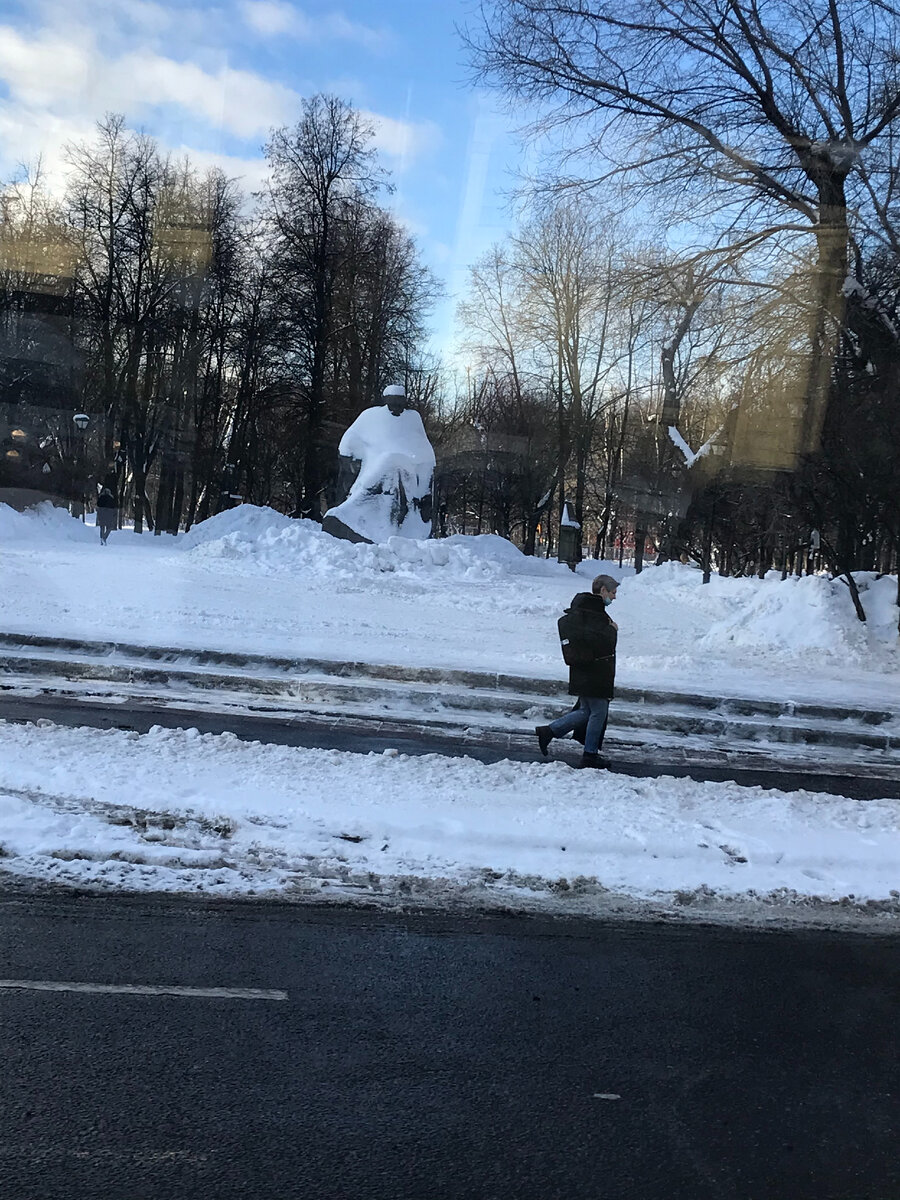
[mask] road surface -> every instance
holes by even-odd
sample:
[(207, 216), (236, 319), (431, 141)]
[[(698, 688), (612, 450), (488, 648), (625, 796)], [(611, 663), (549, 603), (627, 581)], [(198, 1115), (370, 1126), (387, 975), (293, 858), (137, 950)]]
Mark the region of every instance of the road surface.
[(815, 934), (784, 934), (481, 917), (392, 916), (302, 907), (132, 899), (27, 897), (0, 895), (0, 1193), (11, 1200), (155, 1200), (329, 1197), (360, 1200), (887, 1200), (900, 1196), (900, 1061), (896, 1015), (900, 988), (900, 941)]

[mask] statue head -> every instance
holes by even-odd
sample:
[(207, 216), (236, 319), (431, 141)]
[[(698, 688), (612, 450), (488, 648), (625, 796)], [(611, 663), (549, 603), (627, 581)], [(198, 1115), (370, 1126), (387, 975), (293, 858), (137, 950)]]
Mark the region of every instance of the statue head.
[(407, 408), (407, 401), (404, 385), (394, 384), (386, 386), (383, 392), (383, 397), (392, 415), (398, 416)]

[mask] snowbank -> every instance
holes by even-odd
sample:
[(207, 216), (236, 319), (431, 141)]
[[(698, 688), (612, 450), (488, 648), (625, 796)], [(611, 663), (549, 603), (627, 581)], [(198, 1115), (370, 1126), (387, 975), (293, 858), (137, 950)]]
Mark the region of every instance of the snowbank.
[(511, 907), (570, 906), (573, 911), (600, 911), (610, 894), (685, 909), (749, 897), (787, 906), (802, 901), (874, 901), (896, 910), (899, 859), (898, 800), (860, 802), (822, 794), (790, 793), (673, 778), (642, 779), (574, 770), (562, 764), (483, 763), (434, 755), (411, 759), (394, 751), (365, 755), (241, 742), (233, 736), (155, 729), (148, 734), (0, 724), (0, 824), (4, 871), (77, 885), (235, 894), (271, 891), (317, 895), (415, 893), (438, 904), (443, 899), (483, 904), (488, 896)]
[(353, 543), (332, 537), (313, 521), (291, 519), (271, 509), (242, 505), (199, 524), (180, 539), (180, 545), (198, 559), (226, 561), (236, 569), (262, 574), (295, 574), (301, 578), (331, 579), (337, 583), (394, 573), (412, 578), (435, 573), (461, 580), (478, 581), (497, 580), (506, 575), (551, 575), (572, 578), (566, 567), (551, 561), (526, 556), (507, 540), (493, 535), (457, 536), (445, 539), (420, 541), (397, 536), (378, 544)]
[(241, 504), (196, 524), (187, 532), (178, 536), (178, 543), (182, 549), (189, 550), (232, 536), (248, 543), (292, 527), (297, 523), (289, 517), (271, 508), (245, 504)]
[[(273, 510), (245, 504), (214, 517), (175, 538), (121, 535), (102, 548), (95, 532), (49, 505), (24, 515), (0, 507), (0, 535), (5, 550), (0, 625), (5, 632), (136, 641), (143, 644), (494, 671), (564, 680), (555, 621), (572, 597), (602, 571), (622, 580), (613, 614), (619, 625), (618, 674), (619, 685), (805, 701), (839, 697), (847, 703), (899, 706), (896, 579), (858, 575), (869, 621), (858, 623), (844, 583), (822, 577), (713, 579), (703, 586), (701, 570), (675, 562), (648, 568), (639, 576), (610, 562), (585, 561), (574, 574), (556, 562), (525, 556), (510, 542), (493, 534), (421, 541), (395, 538), (382, 545), (353, 544), (333, 538), (312, 522), (293, 520)], [(103, 596), (103, 604), (85, 603), (86, 596)]]
[[(897, 577), (861, 573), (856, 576), (868, 621), (864, 624), (858, 621), (845, 582), (822, 575), (782, 578), (779, 572), (770, 572), (765, 579), (713, 577), (704, 586), (701, 569), (672, 562), (623, 577), (618, 611), (668, 610), (673, 631), (672, 652), (689, 650), (698, 661), (715, 658), (775, 664), (806, 662), (812, 672), (825, 661), (890, 671), (900, 670), (897, 628)], [(697, 630), (696, 640), (687, 648), (678, 629), (677, 613), (683, 616), (683, 629), (691, 626)]]
[(49, 501), (44, 501), (36, 506), (20, 512), (5, 504), (0, 503), (0, 544), (17, 542), (29, 544), (64, 542), (93, 542), (97, 537), (96, 532), (89, 528), (78, 519), (72, 517), (66, 509), (55, 506)]
[(860, 573), (855, 576), (867, 616), (867, 631), (870, 636), (870, 642), (881, 643), (887, 646), (896, 646), (898, 639), (898, 617), (900, 613), (897, 602), (898, 596), (898, 579), (894, 576), (882, 576), (878, 579), (873, 573)]
[[(897, 635), (896, 580), (889, 578), (860, 577), (861, 597), (869, 619), (865, 625), (858, 620), (850, 600), (846, 583), (821, 576), (782, 579), (773, 572), (766, 579), (751, 584), (752, 590), (742, 589), (744, 593), (727, 616), (713, 624), (700, 643), (702, 649), (720, 652), (736, 648), (758, 655), (777, 658), (825, 656), (848, 663), (863, 664), (869, 657), (871, 651), (896, 649)], [(722, 581), (739, 584), (743, 581)]]

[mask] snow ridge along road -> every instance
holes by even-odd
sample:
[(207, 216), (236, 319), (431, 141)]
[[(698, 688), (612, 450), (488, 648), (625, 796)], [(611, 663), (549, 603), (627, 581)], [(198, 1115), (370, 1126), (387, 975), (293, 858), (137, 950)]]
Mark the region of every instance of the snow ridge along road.
[[(498, 733), (520, 732), (552, 715), (569, 700), (560, 681), (499, 673), (272, 656), (0, 633), (0, 687), (9, 694), (55, 693), (100, 702), (159, 701), (175, 707), (279, 713), (305, 713), (326, 717), (376, 717), (415, 721), (420, 727), (459, 731), (473, 726)], [(611, 713), (608, 744), (636, 751), (646, 748), (726, 757), (730, 752), (818, 772), (851, 772), (900, 779), (900, 707), (816, 704), (711, 695), (705, 693), (621, 687)]]
[(859, 801), (842, 796), (664, 776), (648, 780), (619, 773), (575, 771), (562, 762), (479, 761), (432, 754), (408, 756), (394, 748), (370, 754), (241, 740), (234, 735), (152, 727), (147, 733), (65, 727), (49, 722), (18, 724), (0, 721), (0, 874), (6, 888), (63, 887), (87, 892), (148, 891), (213, 896), (267, 896), (296, 902), (531, 912), (623, 919), (851, 926), (870, 932), (895, 932), (900, 918), (898, 800), (885, 796)]

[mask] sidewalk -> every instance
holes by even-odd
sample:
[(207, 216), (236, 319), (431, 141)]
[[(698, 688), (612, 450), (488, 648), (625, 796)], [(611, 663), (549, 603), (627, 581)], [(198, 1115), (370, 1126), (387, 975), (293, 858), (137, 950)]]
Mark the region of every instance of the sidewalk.
[[(42, 689), (76, 690), (81, 696), (151, 698), (174, 704), (236, 707), (355, 716), (388, 715), (445, 728), (476, 726), (506, 732), (538, 724), (571, 702), (562, 681), (492, 672), (309, 658), (297, 658), (0, 633), (0, 680), (5, 688), (26, 691), (39, 681)], [(900, 772), (900, 705), (872, 707), (796, 703), (743, 696), (620, 687), (610, 713), (609, 745), (639, 746), (643, 743), (722, 751), (734, 749), (775, 759), (807, 762), (810, 770), (875, 770), (888, 777)]]

